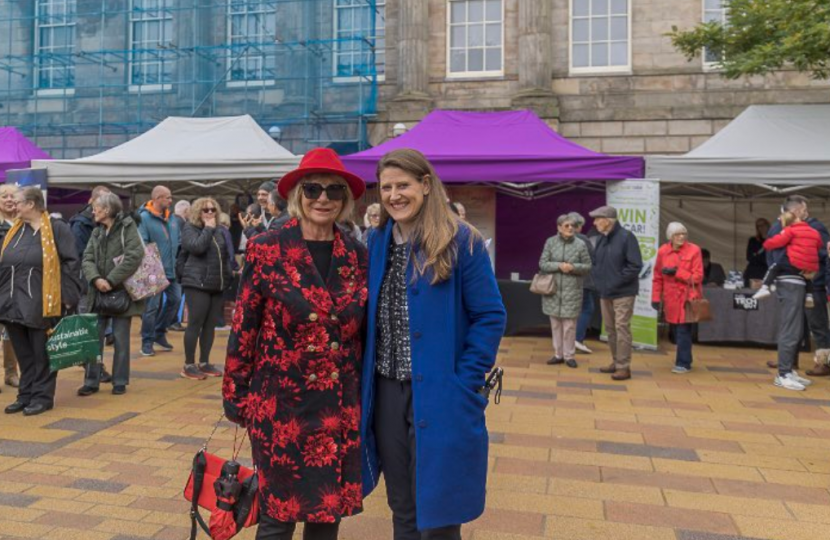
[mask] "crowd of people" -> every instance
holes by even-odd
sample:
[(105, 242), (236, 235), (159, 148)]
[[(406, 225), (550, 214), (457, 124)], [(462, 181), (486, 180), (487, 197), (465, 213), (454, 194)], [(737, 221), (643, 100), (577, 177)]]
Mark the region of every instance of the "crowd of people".
[[(548, 364), (563, 364), (577, 368), (576, 352), (593, 353), (583, 342), (594, 311), (594, 295), (598, 296), (613, 363), (599, 369), (616, 380), (629, 380), (632, 343), (631, 321), (643, 266), (639, 245), (635, 236), (619, 224), (615, 207), (603, 206), (588, 214), (594, 219), (594, 226), (585, 236), (581, 232), (586, 220), (578, 213), (564, 214), (557, 219), (558, 233), (547, 240), (539, 264), (540, 273), (554, 275), (555, 291), (542, 299), (542, 312), (551, 319), (553, 355)], [(808, 199), (793, 194), (784, 201), (780, 216), (772, 226), (765, 218), (756, 221), (756, 235), (748, 240), (745, 283), (757, 282), (759, 287), (753, 298), (760, 300), (770, 297), (774, 289), (778, 299), (778, 360), (767, 364), (778, 371), (773, 384), (789, 390), (803, 390), (813, 382), (798, 373), (798, 354), (806, 319), (815, 341), (818, 359), (830, 358), (830, 330), (827, 311), (826, 273), (830, 234), (821, 222), (809, 215)], [(708, 251), (689, 241), (689, 230), (680, 222), (671, 222), (666, 229), (666, 243), (659, 247), (652, 273), (652, 306), (669, 326), (677, 345), (673, 373), (684, 374), (692, 369), (692, 346), (695, 323), (691, 303), (704, 299), (703, 286), (722, 286), (726, 279), (722, 266), (712, 262)], [(825, 359), (806, 372), (808, 376), (830, 376), (830, 367)]]

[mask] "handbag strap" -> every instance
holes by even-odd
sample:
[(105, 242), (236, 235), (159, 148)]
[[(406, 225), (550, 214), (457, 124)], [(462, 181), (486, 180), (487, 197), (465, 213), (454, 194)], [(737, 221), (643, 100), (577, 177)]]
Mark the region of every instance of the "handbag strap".
[(205, 523), (198, 510), (198, 502), (204, 482), (204, 479), (207, 462), (204, 449), (201, 449), (194, 458), (192, 467), (193, 481), (193, 490), (190, 515), (191, 519), (191, 529), (190, 540), (196, 540), (198, 530), (197, 525), (201, 526), (206, 533), (210, 534), (209, 526)]

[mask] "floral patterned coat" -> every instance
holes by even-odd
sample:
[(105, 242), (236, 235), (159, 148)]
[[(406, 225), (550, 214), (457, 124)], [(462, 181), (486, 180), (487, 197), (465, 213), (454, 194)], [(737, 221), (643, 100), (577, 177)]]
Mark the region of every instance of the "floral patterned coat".
[(258, 468), (262, 509), (271, 517), (284, 522), (330, 522), (362, 511), (360, 437), (360, 376), (362, 364), (362, 334), (367, 294), (366, 247), (336, 228), (330, 272), (325, 281), (319, 274), (304, 241), (298, 219), (291, 219), (278, 230), (269, 231), (249, 241), (228, 348), (222, 394), (227, 417), (249, 429), (254, 463)]

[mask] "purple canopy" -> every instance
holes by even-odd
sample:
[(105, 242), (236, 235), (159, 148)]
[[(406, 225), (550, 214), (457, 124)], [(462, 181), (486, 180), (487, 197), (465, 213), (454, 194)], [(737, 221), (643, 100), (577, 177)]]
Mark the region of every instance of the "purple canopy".
[(561, 182), (587, 180), (618, 180), (644, 177), (644, 161), (642, 157), (605, 155), (582, 147), (559, 135), (530, 110), (485, 113), (435, 110), (408, 132), (369, 150), (344, 157), (343, 162), (349, 170), (370, 182), (374, 181), (377, 162), (389, 151), (400, 148), (415, 148), (426, 155), (443, 181), (453, 183), (482, 182)]
[(51, 156), (30, 141), (24, 136), (14, 127), (0, 127), (0, 182), (5, 182), (5, 170), (30, 168), (32, 159), (51, 159)]

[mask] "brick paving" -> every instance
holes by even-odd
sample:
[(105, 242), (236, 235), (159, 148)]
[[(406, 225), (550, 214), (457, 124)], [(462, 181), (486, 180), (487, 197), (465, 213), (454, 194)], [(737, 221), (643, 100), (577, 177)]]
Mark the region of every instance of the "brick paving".
[[(672, 345), (664, 345), (665, 352), (635, 354), (633, 379), (617, 384), (597, 370), (609, 360), (606, 346), (592, 341), (593, 355), (581, 355), (578, 370), (544, 364), (552, 352), (546, 338), (505, 338), (498, 362), (508, 370), (501, 404), (487, 409), (491, 441), (487, 513), (463, 530), (467, 540), (596, 540), (830, 540), (830, 380), (819, 379), (805, 392), (797, 394), (772, 387), (773, 372), (763, 367), (775, 352), (743, 348), (695, 347), (696, 367), (690, 375), (671, 375)], [(177, 377), (181, 364), (181, 334), (171, 335), (176, 351), (145, 359), (134, 354), (132, 383), (126, 396), (111, 396), (108, 384), (96, 395), (81, 399), (74, 394), (83, 377), (79, 368), (60, 375), (56, 409), (38, 417), (0, 415), (0, 539), (183, 540), (189, 535), (188, 506), (181, 495), (191, 459), (221, 415), (219, 380), (191, 381)], [(367, 500), (364, 515), (344, 521), (341, 537), (347, 540), (391, 539), (391, 524), (382, 489)], [(212, 449), (228, 456), (235, 428), (223, 421), (214, 438)], [(3, 388), (0, 407), (14, 401), (13, 389)], [(223, 351), (216, 349), (213, 360), (221, 364)], [(808, 355), (801, 356), (803, 367), (812, 363)], [(220, 333), (216, 344), (224, 344), (226, 333)], [(252, 540), (253, 530), (238, 537)]]

